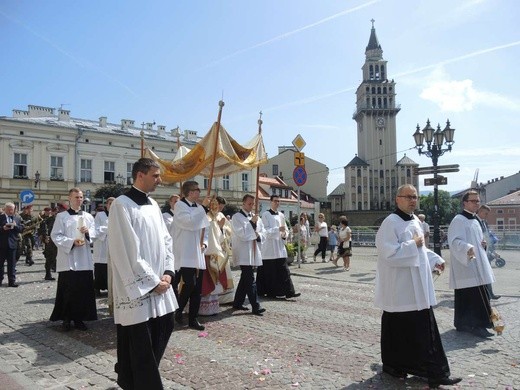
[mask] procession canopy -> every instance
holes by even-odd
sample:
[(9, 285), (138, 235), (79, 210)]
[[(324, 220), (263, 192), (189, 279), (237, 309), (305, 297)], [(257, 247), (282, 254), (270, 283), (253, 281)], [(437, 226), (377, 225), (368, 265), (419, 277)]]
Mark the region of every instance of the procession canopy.
[(245, 170), (250, 170), (266, 163), (267, 158), (261, 134), (257, 134), (246, 144), (242, 146), (229, 135), (223, 126), (215, 122), (208, 133), (199, 141), (191, 151), (182, 145), (172, 161), (160, 159), (151, 149), (145, 148), (145, 156), (155, 160), (161, 167), (161, 177), (164, 184), (170, 184), (187, 180), (199, 175), (210, 177), (214, 150), (216, 150), (216, 154), (214, 170), (214, 176), (222, 176)]

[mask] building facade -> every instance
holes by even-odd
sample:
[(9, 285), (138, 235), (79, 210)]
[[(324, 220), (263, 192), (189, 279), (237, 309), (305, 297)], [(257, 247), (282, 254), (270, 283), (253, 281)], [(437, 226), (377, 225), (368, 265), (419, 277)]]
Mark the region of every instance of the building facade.
[[(67, 110), (31, 105), (26, 110), (13, 110), (12, 117), (0, 117), (0, 204), (10, 201), (22, 206), (21, 191), (31, 190), (35, 196), (33, 201), (24, 203), (32, 203), (38, 211), (49, 205), (53, 205), (68, 198), (68, 189), (79, 186), (85, 193), (93, 195), (101, 186), (112, 184), (132, 185), (131, 175), (133, 163), (141, 156), (141, 142), (147, 147), (151, 149), (163, 159), (173, 159), (178, 149), (179, 141), (188, 148), (193, 147), (199, 139), (196, 131), (190, 130), (180, 131), (178, 127), (167, 131), (166, 126), (143, 122), (140, 127), (136, 127), (134, 120), (124, 119), (118, 124), (109, 123), (106, 116), (93, 120), (73, 118)], [(241, 204), (242, 195), (255, 191), (256, 169), (213, 178), (212, 192), (225, 197), (230, 204)], [(158, 187), (153, 197), (161, 204), (173, 193), (180, 193), (179, 183), (169, 186)], [(197, 180), (202, 188), (208, 188), (208, 179), (198, 176), (193, 179)]]

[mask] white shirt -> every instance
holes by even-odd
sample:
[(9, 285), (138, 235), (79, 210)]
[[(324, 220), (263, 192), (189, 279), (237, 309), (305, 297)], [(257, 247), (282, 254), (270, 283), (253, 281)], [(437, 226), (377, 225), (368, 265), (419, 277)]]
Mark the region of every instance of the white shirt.
[(426, 309), (436, 304), (435, 293), (432, 278), (432, 269), (434, 265), (445, 263), (442, 258), (424, 246), (418, 248), (414, 240), (414, 236), (423, 236), (423, 232), (417, 217), (413, 216), (413, 220), (407, 221), (403, 220), (399, 215), (392, 213), (382, 223), (376, 235), (376, 244), (378, 255), (375, 292), (375, 305), (385, 311), (390, 312), (401, 312), (414, 311)]
[(52, 241), (55, 243), (58, 249), (57, 258), (56, 271), (61, 272), (70, 270), (74, 271), (93, 270), (93, 261), (90, 248), (90, 242), (85, 239), (85, 245), (81, 246), (74, 246), (74, 240), (78, 238), (78, 225), (82, 219), (84, 225), (88, 228), (90, 240), (93, 240), (96, 236), (94, 218), (90, 214), (83, 212), (80, 214), (70, 215), (68, 210), (57, 214), (51, 234)]
[(173, 271), (175, 266), (172, 250), (172, 240), (162, 217), (160, 209), (156, 201), (150, 198), (151, 204), (139, 205), (123, 194), (114, 200), (110, 209), (110, 222), (108, 228), (109, 266), (112, 277), (112, 292), (114, 300), (114, 322), (125, 326), (144, 322), (151, 318), (159, 317), (174, 311), (178, 306), (173, 290), (169, 289), (163, 294), (159, 294), (152, 291), (159, 283), (166, 270)]
[(203, 251), (201, 247), (201, 242), (207, 246), (207, 232), (202, 230), (209, 227), (209, 222), (203, 207), (199, 205), (192, 207), (186, 203), (182, 199), (174, 205), (173, 229), (174, 253), (176, 261), (176, 271), (182, 267), (189, 268), (206, 269), (206, 264)]
[[(489, 284), (495, 281), (494, 275), (487, 257), (486, 250), (482, 247), (483, 233), (481, 227), (477, 219), (469, 219), (459, 213), (453, 219), (448, 229), (448, 241), (450, 248), (450, 272), (449, 287), (455, 289), (459, 289)], [(469, 260), (467, 253), (470, 248), (473, 248), (475, 255), (475, 260)]]

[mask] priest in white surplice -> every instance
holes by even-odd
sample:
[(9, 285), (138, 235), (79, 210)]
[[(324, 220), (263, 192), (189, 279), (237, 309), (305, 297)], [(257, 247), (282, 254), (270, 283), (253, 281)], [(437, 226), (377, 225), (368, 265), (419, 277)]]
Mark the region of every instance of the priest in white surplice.
[(112, 277), (112, 292), (114, 303), (114, 320), (117, 325), (117, 358), (116, 371), (118, 375), (117, 383), (124, 389), (163, 389), (162, 383), (158, 367), (174, 326), (173, 313), (178, 306), (171, 284), (174, 277), (174, 259), (172, 251), (172, 239), (167, 229), (157, 202), (148, 196), (161, 182), (159, 165), (151, 159), (142, 158), (133, 164), (132, 176), (134, 183), (130, 190), (116, 199), (110, 209), (110, 220), (108, 232), (109, 254), (109, 265)]
[(384, 372), (395, 377), (404, 378), (409, 374), (428, 378), (430, 387), (458, 383), (461, 378), (449, 378), (450, 372), (449, 365), (443, 348), (432, 307), (436, 302), (432, 276), (432, 269), (444, 270), (444, 260), (425, 247), (423, 231), (419, 220), (413, 213), (417, 204), (417, 190), (411, 185), (407, 184), (398, 188), (396, 199), (397, 209), (383, 221), (376, 235), (376, 244), (378, 255), (375, 294), (375, 305), (383, 310), (381, 328), (381, 352)]
[(111, 204), (115, 199), (114, 197), (109, 197), (106, 201), (106, 206), (104, 209), (97, 212), (95, 218), (95, 222), (96, 236), (94, 240), (93, 250), (94, 270), (94, 286), (97, 296), (100, 296), (101, 290), (108, 290), (108, 271), (107, 273), (108, 245), (107, 235), (108, 229), (108, 217)]
[(490, 320), (491, 309), (486, 285), (495, 282), (494, 275), (487, 257), (485, 246), (486, 245), (481, 227), (475, 215), (479, 207), (480, 201), (478, 192), (471, 190), (464, 194), (462, 198), (463, 212), (454, 217), (448, 229), (448, 241), (450, 248), (451, 261), (449, 287), (454, 289), (455, 296), (454, 313), (454, 325), (458, 331), (468, 332), (484, 338), (494, 335), (486, 329), (493, 326)]
[(204, 330), (204, 326), (197, 320), (201, 298), (203, 271), (206, 267), (204, 252), (207, 247), (207, 235), (205, 230), (209, 225), (205, 207), (209, 205), (210, 197), (203, 198), (202, 205), (197, 204), (200, 194), (200, 189), (197, 181), (187, 181), (183, 183), (181, 191), (183, 196), (175, 205), (173, 220), (174, 253), (176, 258), (176, 269), (181, 277), (179, 288), (179, 307), (175, 314), (176, 323), (183, 324), (182, 313), (189, 300), (189, 320), (188, 325), (191, 329)]
[(77, 330), (88, 330), (83, 321), (97, 320), (96, 302), (94, 294), (93, 275), (93, 262), (90, 247), (90, 242), (96, 236), (94, 218), (81, 210), (83, 203), (83, 192), (78, 188), (72, 188), (69, 192), (69, 198), (70, 208), (66, 211), (57, 214), (51, 234), (51, 238), (58, 248), (56, 268), (58, 275), (58, 283), (55, 304), (50, 321), (63, 320), (63, 328), (66, 332), (71, 329), (71, 320)]

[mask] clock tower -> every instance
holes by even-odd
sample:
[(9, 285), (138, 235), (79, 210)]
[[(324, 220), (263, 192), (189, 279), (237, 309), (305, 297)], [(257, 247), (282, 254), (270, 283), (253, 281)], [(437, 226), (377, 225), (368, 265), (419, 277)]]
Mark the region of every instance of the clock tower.
[[(388, 79), (387, 61), (383, 60), (383, 51), (377, 37), (373, 18), (369, 41), (365, 53), (365, 62), (362, 67), (363, 79), (356, 92), (356, 109), (352, 117), (357, 123), (357, 155), (345, 168), (345, 200), (346, 210), (393, 210), (395, 194), (398, 186), (407, 182), (406, 176), (410, 174), (410, 166), (407, 172), (397, 161), (396, 134), (396, 117), (400, 109), (395, 100), (395, 81)], [(408, 158), (403, 161), (415, 164)]]

